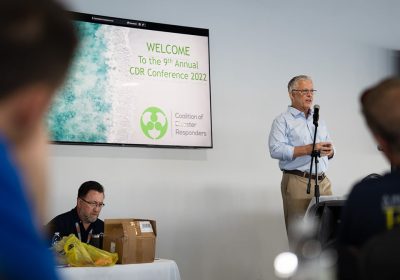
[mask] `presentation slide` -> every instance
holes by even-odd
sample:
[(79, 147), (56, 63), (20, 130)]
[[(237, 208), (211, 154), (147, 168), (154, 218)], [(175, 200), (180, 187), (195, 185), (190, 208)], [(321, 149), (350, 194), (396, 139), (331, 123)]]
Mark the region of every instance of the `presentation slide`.
[(80, 44), (67, 80), (56, 97), (47, 118), (52, 142), (64, 144), (137, 145), (164, 147), (212, 148), (209, 48), (209, 33), (207, 29), (178, 26), (76, 13), (71, 13), (80, 38)]

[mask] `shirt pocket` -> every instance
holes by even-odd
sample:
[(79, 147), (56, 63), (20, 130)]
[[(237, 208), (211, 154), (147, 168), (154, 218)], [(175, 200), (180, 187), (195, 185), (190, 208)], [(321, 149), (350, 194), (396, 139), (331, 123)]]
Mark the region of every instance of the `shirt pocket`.
[(289, 145), (296, 146), (303, 145), (307, 143), (307, 137), (308, 129), (301, 125), (294, 126), (288, 127), (287, 136), (288, 134)]

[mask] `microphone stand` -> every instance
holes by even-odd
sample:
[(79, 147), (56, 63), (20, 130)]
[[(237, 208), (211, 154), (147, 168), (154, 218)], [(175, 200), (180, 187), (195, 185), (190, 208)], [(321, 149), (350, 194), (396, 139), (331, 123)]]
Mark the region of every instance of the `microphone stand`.
[(310, 175), (308, 179), (307, 190), (307, 194), (310, 194), (312, 170), (313, 168), (313, 159), (315, 163), (315, 191), (314, 193), (316, 201), (316, 206), (319, 203), (320, 191), (318, 183), (318, 164), (319, 162), (318, 157), (320, 157), (320, 152), (316, 150), (315, 151), (316, 138), (318, 126), (318, 120), (314, 119), (313, 123), (315, 127), (314, 136), (313, 140), (311, 158), (310, 165), (310, 169), (309, 173)]

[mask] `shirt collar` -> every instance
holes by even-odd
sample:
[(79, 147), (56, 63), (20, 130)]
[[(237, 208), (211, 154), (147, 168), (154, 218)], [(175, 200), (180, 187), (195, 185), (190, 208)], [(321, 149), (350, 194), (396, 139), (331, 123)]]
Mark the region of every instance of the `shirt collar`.
[(81, 222), (81, 221), (78, 214), (77, 209), (77, 207), (76, 207), (72, 209), (71, 210), (72, 214), (75, 221)]
[[(305, 117), (305, 114), (301, 111), (300, 111), (297, 109), (291, 106), (288, 106), (288, 110), (287, 111), (295, 117), (297, 117), (301, 116)], [(313, 115), (313, 110), (311, 107), (309, 110), (310, 113), (308, 115), (309, 117)]]

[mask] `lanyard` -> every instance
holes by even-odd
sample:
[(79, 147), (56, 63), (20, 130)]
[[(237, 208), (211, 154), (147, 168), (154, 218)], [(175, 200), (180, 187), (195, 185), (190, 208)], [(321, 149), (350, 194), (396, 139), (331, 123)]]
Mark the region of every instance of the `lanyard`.
[[(76, 222), (75, 225), (79, 240), (82, 241), (82, 239), (80, 227), (78, 222)], [(92, 237), (92, 233), (93, 229), (91, 229), (88, 235), (88, 237), (86, 243), (89, 243)]]
[(91, 229), (88, 235), (87, 242), (85, 242), (89, 244), (90, 241), (92, 237), (92, 233), (93, 229)]

